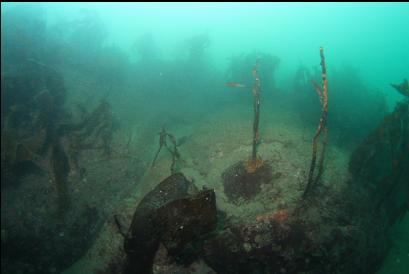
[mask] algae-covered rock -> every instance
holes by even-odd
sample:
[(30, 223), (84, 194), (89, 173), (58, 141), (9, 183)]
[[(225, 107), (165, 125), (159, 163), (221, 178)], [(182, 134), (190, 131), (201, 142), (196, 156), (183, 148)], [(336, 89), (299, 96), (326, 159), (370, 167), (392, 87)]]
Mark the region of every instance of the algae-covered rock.
[(383, 122), (369, 135), (353, 153), (349, 165), (349, 169), (353, 177), (354, 182), (364, 185), (372, 195), (378, 210), (385, 209), (388, 213), (389, 222), (393, 223), (404, 215), (409, 209), (409, 168), (409, 101), (403, 101), (398, 104), (393, 112), (385, 117)]

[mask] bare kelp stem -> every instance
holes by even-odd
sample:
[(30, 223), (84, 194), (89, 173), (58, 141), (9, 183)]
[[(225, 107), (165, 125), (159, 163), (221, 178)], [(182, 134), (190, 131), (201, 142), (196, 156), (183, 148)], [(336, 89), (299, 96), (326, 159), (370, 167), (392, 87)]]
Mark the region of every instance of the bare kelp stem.
[(257, 149), (259, 142), (259, 129), (260, 107), (260, 80), (258, 70), (259, 59), (258, 59), (252, 71), (254, 81), (252, 89), (253, 99), (254, 118), (253, 123), (253, 134), (252, 153), (251, 157), (248, 162), (246, 168), (248, 172), (253, 172), (261, 166), (263, 162), (261, 158), (257, 154)]
[(156, 153), (153, 161), (151, 165), (151, 168), (154, 167), (158, 156), (163, 146), (165, 146), (167, 147), (166, 141), (167, 133), (164, 126), (162, 126), (162, 131), (158, 133), (159, 135), (159, 147)]
[(254, 79), (254, 82), (252, 90), (254, 100), (253, 103), (254, 112), (253, 131), (253, 142), (252, 155), (252, 159), (254, 162), (257, 158), (257, 147), (259, 139), (259, 127), (260, 105), (260, 98), (259, 94), (260, 86), (260, 81), (259, 76), (257, 70), (258, 61), (257, 59), (255, 66), (252, 71)]
[[(259, 129), (260, 107), (260, 80), (258, 72), (259, 59), (257, 59), (255, 64), (252, 70), (252, 73), (254, 80), (252, 88), (253, 100), (254, 117), (253, 124), (253, 134), (252, 149), (252, 153), (251, 157), (247, 161), (245, 166), (247, 173), (253, 173), (259, 168), (263, 165), (263, 160), (257, 154), (257, 149), (259, 142)], [(233, 82), (229, 82), (226, 84), (230, 87), (239, 88), (247, 88), (247, 86), (239, 83)]]
[[(152, 168), (154, 167), (158, 156), (163, 146), (165, 146), (172, 156), (172, 163), (170, 167), (171, 172), (172, 174), (176, 173), (176, 169), (175, 166), (178, 159), (179, 161), (180, 155), (178, 149), (177, 150), (178, 145), (176, 139), (173, 135), (166, 132), (165, 127), (166, 126), (162, 126), (162, 130), (159, 134), (159, 147), (156, 153), (153, 161), (151, 167)], [(172, 147), (169, 147), (167, 143), (167, 139), (168, 137), (171, 143), (172, 143)]]
[[(323, 171), (325, 153), (328, 135), (327, 123), (328, 103), (328, 94), (327, 81), (326, 66), (324, 54), (324, 50), (321, 46), (320, 51), (321, 64), (322, 76), (322, 88), (317, 83), (313, 82), (314, 87), (319, 97), (322, 109), (320, 121), (316, 132), (313, 138), (312, 145), (312, 158), (308, 178), (307, 186), (303, 194), (303, 197), (306, 197), (317, 184), (319, 182), (324, 170)], [(318, 143), (320, 139), (322, 132), (323, 132), (321, 152), (319, 156), (318, 165), (318, 172), (315, 176), (315, 171), (317, 159)]]

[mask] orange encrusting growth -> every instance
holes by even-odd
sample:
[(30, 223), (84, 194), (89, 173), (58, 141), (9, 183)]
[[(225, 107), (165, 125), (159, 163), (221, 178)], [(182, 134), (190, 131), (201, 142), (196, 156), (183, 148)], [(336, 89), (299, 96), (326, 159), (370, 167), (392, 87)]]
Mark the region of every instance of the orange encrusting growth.
[(255, 159), (252, 157), (249, 158), (246, 163), (245, 166), (247, 173), (253, 173), (259, 169), (259, 168), (263, 166), (264, 162), (262, 158), (259, 156), (258, 155)]
[(284, 209), (280, 209), (275, 212), (256, 216), (256, 221), (259, 222), (269, 222), (274, 221), (278, 223), (283, 223), (283, 222), (288, 220), (289, 216), (289, 214), (288, 210)]

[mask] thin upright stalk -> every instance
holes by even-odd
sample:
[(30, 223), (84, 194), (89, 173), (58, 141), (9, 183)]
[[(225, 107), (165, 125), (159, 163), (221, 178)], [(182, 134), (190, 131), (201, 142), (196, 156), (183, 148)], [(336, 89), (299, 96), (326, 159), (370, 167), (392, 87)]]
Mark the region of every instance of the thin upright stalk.
[(253, 124), (253, 136), (252, 155), (252, 161), (257, 161), (257, 148), (259, 140), (259, 129), (260, 107), (260, 81), (257, 69), (258, 65), (258, 61), (257, 59), (254, 69), (253, 67), (253, 72), (254, 82), (252, 90), (253, 96), (254, 119)]
[[(324, 54), (324, 50), (321, 46), (320, 51), (322, 78), (322, 87), (321, 87), (315, 83), (313, 83), (315, 89), (319, 97), (322, 109), (320, 121), (312, 142), (312, 159), (311, 161), (308, 179), (307, 186), (304, 192), (303, 197), (307, 196), (320, 180), (322, 175), (324, 171), (324, 160), (326, 148), (328, 131), (326, 124), (327, 124), (328, 108), (328, 97), (327, 78), (325, 58)], [(318, 162), (318, 172), (315, 176), (315, 171), (317, 159), (318, 144), (321, 136), (322, 132), (324, 132), (323, 140), (322, 144), (321, 151)]]

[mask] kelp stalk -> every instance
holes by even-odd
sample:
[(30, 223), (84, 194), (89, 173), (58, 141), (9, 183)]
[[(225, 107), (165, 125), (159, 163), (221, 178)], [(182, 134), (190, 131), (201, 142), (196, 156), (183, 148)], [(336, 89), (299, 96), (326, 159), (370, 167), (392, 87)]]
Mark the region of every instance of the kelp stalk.
[[(307, 186), (302, 197), (306, 197), (317, 184), (320, 180), (324, 170), (324, 161), (327, 141), (328, 135), (327, 123), (328, 105), (328, 93), (327, 80), (326, 65), (325, 61), (324, 50), (321, 46), (320, 51), (322, 78), (322, 88), (317, 83), (313, 82), (314, 87), (319, 97), (322, 109), (321, 116), (318, 127), (312, 141), (312, 158), (308, 178)], [(318, 165), (318, 172), (315, 176), (315, 171), (317, 160), (317, 154), (319, 142), (321, 138), (323, 132), (321, 152), (319, 156)]]
[[(172, 156), (172, 163), (170, 167), (171, 173), (172, 174), (176, 173), (176, 168), (175, 168), (177, 160), (179, 160), (180, 156), (180, 155), (177, 148), (178, 146), (176, 139), (173, 135), (166, 132), (165, 127), (163, 125), (162, 130), (159, 134), (160, 135), (159, 142), (159, 147), (156, 153), (153, 161), (151, 167), (152, 168), (154, 167), (158, 156), (163, 146), (165, 146)], [(167, 139), (168, 137), (173, 146), (170, 148), (167, 143)]]
[(260, 80), (258, 72), (259, 59), (257, 59), (252, 71), (254, 82), (252, 87), (253, 101), (254, 116), (253, 125), (253, 132), (252, 153), (251, 157), (247, 162), (246, 167), (247, 173), (253, 173), (259, 168), (263, 165), (263, 160), (257, 154), (257, 149), (259, 142), (259, 130), (260, 108)]
[(253, 102), (254, 113), (253, 130), (253, 139), (252, 156), (252, 160), (255, 161), (257, 160), (257, 147), (259, 139), (259, 128), (260, 106), (260, 81), (257, 69), (258, 64), (258, 60), (257, 59), (255, 66), (252, 71), (254, 79), (254, 82), (252, 90), (253, 96), (254, 101)]

